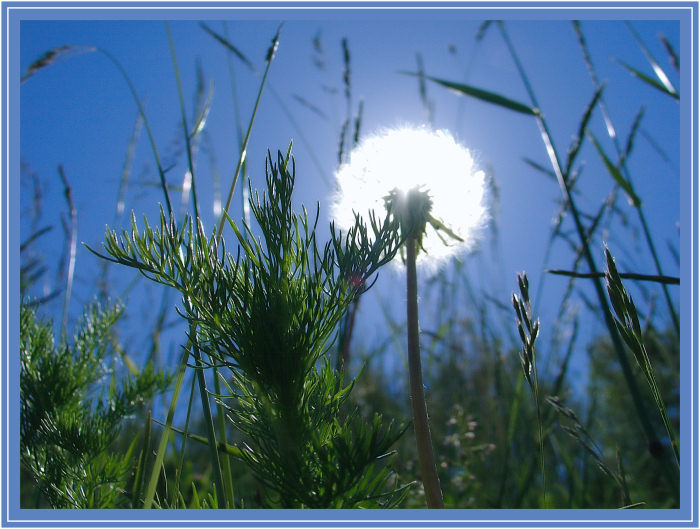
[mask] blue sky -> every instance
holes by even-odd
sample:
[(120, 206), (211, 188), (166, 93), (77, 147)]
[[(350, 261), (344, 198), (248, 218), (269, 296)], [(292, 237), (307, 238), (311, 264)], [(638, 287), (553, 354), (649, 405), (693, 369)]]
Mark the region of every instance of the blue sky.
[[(346, 115), (342, 78), (342, 39), (346, 37), (350, 54), (353, 113), (362, 99), (364, 107), (362, 135), (395, 125), (428, 123), (416, 80), (397, 72), (417, 70), (416, 53), (421, 53), (425, 73), (439, 78), (466, 83), (527, 103), (529, 98), (497, 27), (493, 24), (480, 42), (475, 39), (484, 14), (467, 11), (407, 11), (396, 9), (379, 13), (357, 10), (343, 17), (337, 12), (250, 13), (235, 11), (205, 23), (228, 38), (262, 72), (266, 51), (282, 17), (286, 21), (252, 134), (247, 167), (255, 189), (263, 187), (265, 151), (284, 150), (293, 138), (297, 172), (296, 200), (310, 209), (320, 201), (321, 219), (327, 219), (341, 124)], [(78, 210), (78, 240), (99, 247), (106, 225), (113, 226), (120, 179), (137, 110), (124, 79), (103, 54), (90, 51), (75, 53), (36, 73), (20, 86), (20, 155), (44, 185), (42, 225), (54, 224), (53, 234), (40, 240), (53, 280), (63, 241), (59, 215), (67, 209), (56, 167), (62, 163)], [(527, 271), (533, 290), (543, 284), (537, 310), (544, 322), (555, 316), (566, 280), (542, 273), (543, 267), (571, 269), (573, 255), (563, 243), (556, 244), (545, 263), (545, 253), (561, 194), (557, 184), (523, 162), (524, 157), (548, 167), (547, 156), (534, 119), (486, 103), (458, 96), (430, 83), (427, 95), (434, 105), (434, 127), (447, 129), (473, 152), (479, 165), (491, 172), (499, 191), (498, 207), (493, 212), (499, 235), (494, 253), (487, 236), (481, 254), (467, 259), (466, 269), (485, 292), (506, 304), (517, 287), (516, 272)], [(690, 175), (680, 174), (680, 107), (678, 102), (637, 80), (610, 58), (615, 57), (653, 76), (653, 72), (624, 20), (605, 20), (607, 13), (587, 10), (582, 26), (599, 79), (607, 81), (604, 99), (623, 143), (641, 105), (646, 109), (641, 129), (668, 156), (666, 160), (639, 134), (628, 166), (659, 250), (665, 274), (681, 274), (666, 242), (679, 249), (681, 189), (687, 189)], [(184, 172), (183, 157), (174, 154), (182, 144), (175, 77), (164, 22), (155, 20), (25, 21), (21, 23), (19, 59), (22, 72), (45, 52), (63, 45), (104, 48), (122, 63), (142, 100), (164, 165), (178, 161), (168, 174), (169, 182), (179, 186)], [(260, 78), (201, 29), (193, 12), (192, 21), (172, 21), (171, 26), (190, 124), (197, 83), (195, 66), (200, 63), (207, 89), (213, 85), (213, 101), (206, 125), (207, 147), (199, 152), (196, 175), (205, 226), (213, 228), (214, 169), (220, 176), (224, 195), (231, 181), (238, 155), (229, 58), (233, 61), (236, 97), (243, 128), (248, 123)], [(559, 155), (563, 157), (594, 89), (570, 20), (538, 20), (538, 11), (516, 21), (508, 11), (498, 13), (505, 23), (551, 129)], [(402, 275), (386, 270), (362, 307), (356, 341), (367, 348), (388, 335), (379, 307), (381, 300), (398, 319), (403, 309)], [(151, 149), (143, 129), (137, 145), (125, 201), (127, 210), (154, 220), (161, 199)], [(628, 11), (633, 27), (678, 88), (680, 82), (658, 37), (662, 33), (685, 60), (678, 20), (638, 20), (640, 12)], [(614, 185), (589, 141), (579, 158), (586, 163), (580, 181), (580, 208), (593, 213)], [(653, 263), (641, 238), (633, 243), (619, 225), (605, 235), (621, 270), (654, 274)], [(79, 246), (71, 314), (75, 316), (94, 295), (98, 266), (95, 258)], [(151, 319), (161, 295), (142, 281), (127, 296), (129, 325)], [(615, 153), (597, 109), (590, 127), (612, 159)], [(583, 308), (582, 334), (589, 337), (601, 331), (603, 326)], [(114, 268), (110, 272), (116, 297), (134, 276)], [(639, 233), (637, 216), (622, 197), (617, 203)], [(429, 328), (432, 314), (428, 295), (421, 309), (424, 328)], [(22, 186), (22, 211), (31, 204), (31, 188)], [(20, 218), (22, 240), (30, 234), (29, 216)], [(601, 269), (604, 264), (601, 238), (593, 246)], [(234, 199), (233, 218), (240, 218), (240, 184)], [(655, 309), (668, 321), (659, 288)], [(322, 111), (325, 118), (305, 107), (295, 96), (299, 96)], [(324, 58), (325, 70), (313, 65), (313, 55)], [(46, 308), (58, 315), (61, 305), (58, 299)], [(314, 53), (314, 36), (321, 41), (323, 54)], [(147, 342), (146, 329), (132, 346)], [(173, 334), (170, 350), (175, 352), (178, 336)], [(168, 320), (178, 321), (173, 309)], [(402, 365), (396, 358), (387, 365)]]

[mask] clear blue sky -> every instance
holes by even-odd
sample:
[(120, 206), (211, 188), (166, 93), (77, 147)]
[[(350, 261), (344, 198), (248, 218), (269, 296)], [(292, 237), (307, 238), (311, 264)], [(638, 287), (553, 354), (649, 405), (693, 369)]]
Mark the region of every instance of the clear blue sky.
[[(310, 208), (320, 201), (322, 218), (326, 220), (337, 160), (338, 133), (346, 113), (343, 91), (341, 39), (347, 38), (350, 53), (353, 112), (364, 101), (362, 135), (384, 127), (428, 122), (415, 79), (396, 72), (417, 70), (416, 52), (420, 52), (426, 74), (479, 87), (528, 104), (528, 96), (497, 28), (493, 24), (480, 43), (475, 38), (482, 19), (469, 12), (407, 12), (393, 9), (380, 15), (356, 10), (350, 18), (322, 12), (288, 16), (251, 138), (248, 159), (253, 188), (263, 187), (265, 150), (284, 150), (293, 138), (297, 172), (296, 200)], [(71, 184), (78, 213), (78, 240), (99, 247), (106, 224), (113, 225), (120, 179), (137, 110), (123, 77), (102, 53), (88, 52), (74, 55), (36, 73), (21, 86), (21, 157), (44, 184), (42, 225), (55, 224), (53, 233), (41, 241), (53, 277), (63, 241), (59, 215), (67, 209), (56, 167), (61, 163)], [(571, 269), (572, 253), (559, 242), (545, 264), (545, 252), (561, 194), (557, 184), (524, 163), (524, 156), (548, 167), (546, 152), (533, 119), (477, 100), (461, 98), (432, 83), (427, 93), (435, 108), (434, 125), (448, 130), (473, 151), (480, 166), (492, 172), (500, 194), (494, 215), (499, 235), (494, 258), (489, 240), (467, 266), (477, 285), (506, 304), (517, 286), (516, 273), (526, 269), (534, 292), (544, 280), (538, 311), (545, 322), (556, 314), (566, 280), (542, 274), (543, 267)], [(678, 248), (681, 192), (690, 176), (680, 174), (680, 105), (632, 76), (610, 58), (615, 57), (653, 76), (651, 68), (624, 21), (584, 20), (582, 25), (600, 81), (608, 81), (604, 99), (623, 142), (641, 105), (646, 108), (641, 128), (670, 158), (665, 161), (640, 133), (628, 165), (668, 275), (680, 274), (666, 241)], [(184, 172), (179, 108), (173, 67), (164, 23), (159, 21), (25, 21), (21, 23), (20, 62), (22, 72), (43, 53), (63, 45), (96, 46), (114, 55), (128, 72), (145, 107), (163, 163), (179, 162), (168, 174), (169, 182), (179, 186)], [(570, 20), (537, 21), (535, 11), (528, 20), (507, 20), (506, 26), (550, 126), (557, 149), (563, 158), (594, 89)], [(206, 131), (210, 144), (198, 154), (196, 176), (205, 225), (212, 229), (213, 169), (219, 173), (224, 194), (229, 187), (238, 157), (232, 86), (226, 50), (193, 21), (171, 22), (190, 125), (192, 121), (197, 63), (214, 94)], [(127, 209), (155, 220), (157, 203), (162, 201), (150, 147), (143, 130), (137, 144), (125, 200)], [(264, 67), (264, 57), (279, 20), (270, 12), (266, 20), (207, 20), (208, 26), (229, 38), (260, 72)], [(386, 324), (377, 307), (380, 298), (400, 316), (403, 300), (400, 274), (385, 271), (360, 314), (357, 344), (370, 344), (387, 335)], [(614, 186), (589, 141), (579, 158), (586, 163), (579, 183), (584, 194), (577, 205), (592, 214)], [(681, 55), (679, 22), (672, 20), (632, 20), (634, 28), (678, 88), (680, 82), (657, 35), (663, 34)], [(654, 274), (654, 266), (642, 240), (630, 243), (628, 231), (604, 234), (614, 252), (623, 245), (630, 253), (617, 255), (620, 270)], [(93, 296), (98, 269), (96, 259), (80, 246), (71, 315)], [(236, 58), (232, 58), (241, 123), (247, 125), (260, 78)], [(135, 326), (152, 317), (161, 297), (143, 281), (130, 294), (128, 320)], [(611, 158), (615, 154), (598, 109), (590, 126)], [(21, 239), (28, 237), (31, 189), (22, 185)], [(133, 275), (112, 267), (110, 272), (117, 296)], [(602, 328), (590, 315), (582, 320), (582, 336), (595, 335)], [(314, 36), (321, 40), (325, 70), (314, 65)], [(637, 228), (637, 216), (623, 198), (617, 202)], [(421, 308), (425, 328), (431, 325), (430, 299)], [(601, 270), (604, 264), (601, 238), (593, 244)], [(233, 218), (240, 218), (240, 185), (234, 199)], [(296, 95), (319, 108), (325, 118), (301, 104)], [(655, 310), (666, 313), (659, 288)], [(135, 348), (148, 342), (144, 328)], [(48, 307), (59, 313), (59, 300)], [(178, 336), (168, 346), (174, 351)], [(177, 209), (179, 194), (172, 192)], [(319, 233), (328, 233), (324, 221)], [(168, 319), (178, 321), (174, 310)]]

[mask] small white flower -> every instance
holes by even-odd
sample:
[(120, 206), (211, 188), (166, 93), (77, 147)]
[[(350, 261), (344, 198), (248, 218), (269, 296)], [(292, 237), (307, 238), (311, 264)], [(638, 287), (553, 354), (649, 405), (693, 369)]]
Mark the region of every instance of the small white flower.
[(434, 224), (428, 223), (422, 242), (423, 251), (417, 261), (432, 268), (451, 256), (468, 251), (473, 247), (480, 229), (486, 221), (485, 190), (485, 173), (477, 169), (469, 150), (458, 144), (447, 131), (432, 131), (425, 128), (407, 127), (386, 130), (365, 139), (351, 153), (349, 162), (341, 166), (336, 174), (338, 190), (334, 197), (331, 214), (339, 229), (349, 229), (354, 223), (354, 212), (364, 216), (372, 210), (380, 220), (386, 216), (385, 198), (393, 192), (406, 193), (415, 189), (427, 192), (432, 202), (430, 214), (461, 240), (456, 239), (443, 229), (436, 229)]

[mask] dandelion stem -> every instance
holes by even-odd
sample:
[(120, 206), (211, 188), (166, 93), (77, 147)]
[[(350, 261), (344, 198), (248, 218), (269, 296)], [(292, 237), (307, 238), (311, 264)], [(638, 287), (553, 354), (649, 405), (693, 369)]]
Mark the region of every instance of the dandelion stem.
[(444, 508), (441, 489), (434, 458), (432, 442), (423, 387), (419, 339), (416, 264), (417, 242), (416, 237), (409, 237), (406, 241), (407, 304), (408, 353), (410, 391), (413, 419), (419, 460), (428, 508)]

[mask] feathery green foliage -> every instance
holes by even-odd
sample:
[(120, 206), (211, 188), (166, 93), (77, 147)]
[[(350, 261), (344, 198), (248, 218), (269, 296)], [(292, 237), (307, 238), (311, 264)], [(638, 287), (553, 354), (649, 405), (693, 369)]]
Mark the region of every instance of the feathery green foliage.
[[(117, 306), (105, 310), (96, 304), (87, 309), (71, 344), (55, 343), (50, 322), (42, 322), (32, 308), (22, 304), (20, 319), (21, 392), (20, 429), (21, 463), (31, 474), (42, 499), (53, 507), (96, 508), (130, 506), (137, 500), (125, 492), (131, 471), (133, 444), (125, 454), (115, 453), (112, 449), (125, 419), (140, 409), (143, 403), (167, 387), (169, 379), (149, 364), (137, 375), (118, 382), (115, 373), (108, 373), (107, 363), (113, 350), (110, 344), (110, 332), (123, 310)], [(107, 375), (111, 383), (106, 387), (99, 383)]]
[(246, 439), (239, 445), (240, 457), (268, 489), (268, 502), (286, 507), (340, 507), (397, 505), (407, 488), (389, 484), (392, 473), (382, 460), (404, 430), (392, 425), (384, 426), (378, 416), (367, 426), (346, 403), (352, 384), (344, 387), (341, 374), (330, 367), (327, 355), (338, 323), (352, 301), (371, 286), (367, 284), (377, 270), (395, 256), (401, 241), (396, 223), (389, 214), (381, 223), (372, 216), (369, 229), (360, 219), (346, 234), (332, 233), (332, 240), (320, 247), (316, 237), (319, 209), (312, 224), (305, 210), (299, 215), (291, 210), (295, 171), (290, 149), (285, 157), (279, 152), (276, 164), (267, 156), (267, 191), (261, 196), (251, 192), (250, 207), (262, 236), (256, 239), (251, 227), (228, 221), (238, 240), (239, 249), (236, 258), (226, 252), (225, 243), (206, 238), (202, 224), (189, 220), (179, 228), (161, 212), (159, 229), (153, 230), (147, 223), (140, 233), (133, 219), (131, 234), (108, 231), (105, 242), (106, 258), (138, 270), (151, 279), (179, 290), (186, 300), (181, 313), (190, 323), (190, 340), (214, 362), (209, 365), (195, 357), (199, 377), (208, 366), (228, 370), (229, 376), (221, 379), (228, 391), (215, 397), (229, 409), (228, 417)]

